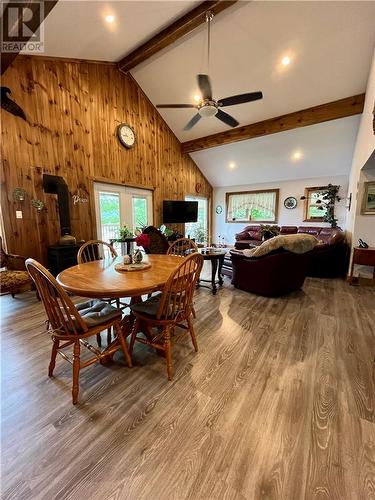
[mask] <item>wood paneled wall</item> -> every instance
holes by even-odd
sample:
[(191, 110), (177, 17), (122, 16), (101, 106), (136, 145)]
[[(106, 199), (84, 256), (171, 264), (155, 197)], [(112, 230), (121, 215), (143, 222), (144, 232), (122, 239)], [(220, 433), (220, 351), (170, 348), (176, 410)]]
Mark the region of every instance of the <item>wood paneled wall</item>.
[[(42, 174), (47, 173), (64, 177), (72, 194), (79, 188), (89, 193), (89, 203), (71, 205), (72, 234), (78, 239), (89, 239), (96, 235), (94, 204), (92, 186), (94, 179), (103, 181), (154, 188), (154, 223), (161, 223), (162, 203), (163, 199), (181, 199), (186, 194), (196, 194), (196, 184), (201, 183), (201, 195), (211, 197), (212, 187), (188, 155), (182, 154), (179, 142), (132, 77), (120, 73), (114, 65), (79, 61), (52, 60), (40, 57), (19, 56), (5, 74), (2, 85), (10, 88), (14, 99), (26, 113), (29, 123), (2, 110), (1, 116), (2, 138), (2, 191), (1, 204), (8, 250), (45, 261), (46, 246), (59, 240), (59, 221), (56, 195), (45, 195), (42, 189)], [(137, 145), (131, 150), (124, 149), (117, 139), (116, 128), (123, 121), (134, 127), (137, 139)], [(14, 187), (22, 187), (28, 192), (25, 202), (15, 202), (12, 197)], [(30, 204), (32, 198), (42, 199), (46, 204), (46, 209), (39, 213)], [(23, 211), (23, 219), (16, 219), (16, 209)]]

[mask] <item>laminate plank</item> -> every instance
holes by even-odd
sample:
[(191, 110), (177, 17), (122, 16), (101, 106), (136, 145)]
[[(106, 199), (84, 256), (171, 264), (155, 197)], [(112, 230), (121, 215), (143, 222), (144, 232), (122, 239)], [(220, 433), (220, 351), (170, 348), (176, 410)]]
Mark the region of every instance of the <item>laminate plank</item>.
[(375, 421), (373, 356), (375, 352), (375, 292), (374, 288), (352, 287), (340, 280), (322, 280), (309, 278), (302, 290), (281, 298), (267, 299), (233, 289), (227, 281), (215, 297), (202, 288), (195, 295), (196, 322), (199, 352), (193, 352), (188, 338), (183, 338), (174, 346), (175, 377), (171, 383), (166, 382), (164, 361), (149, 348), (139, 345), (134, 352), (134, 368), (128, 369), (120, 353), (116, 353), (115, 363), (105, 366), (95, 365), (82, 371), (80, 402), (75, 408), (70, 404), (71, 366), (58, 359), (54, 379), (46, 377), (51, 345), (44, 330), (42, 306), (31, 291), (13, 299), (5, 295), (0, 299), (2, 327), (2, 498), (74, 499), (84, 497), (94, 499), (239, 499), (369, 499), (375, 496)]

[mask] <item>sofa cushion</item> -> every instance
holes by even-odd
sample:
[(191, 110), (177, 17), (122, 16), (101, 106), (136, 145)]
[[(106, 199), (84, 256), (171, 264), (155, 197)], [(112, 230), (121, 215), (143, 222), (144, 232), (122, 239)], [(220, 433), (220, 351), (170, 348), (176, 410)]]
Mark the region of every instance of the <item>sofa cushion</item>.
[(249, 231), (248, 232), (248, 239), (253, 240), (262, 241), (262, 237), (259, 230), (251, 230)]
[(33, 283), (27, 271), (12, 271), (2, 270), (0, 273), (0, 287), (2, 291), (16, 287), (25, 285)]
[(272, 252), (281, 248), (290, 252), (300, 254), (309, 252), (317, 245), (317, 241), (314, 236), (305, 234), (294, 235), (280, 235), (272, 238), (262, 243), (259, 247), (251, 249), (244, 249), (243, 254), (247, 257), (259, 257), (270, 254)]
[(298, 229), (297, 226), (282, 226), (280, 230), (280, 233), (281, 235), (286, 234), (296, 234)]
[(320, 227), (304, 226), (300, 226), (298, 229), (298, 234), (309, 234), (315, 236), (319, 235), (320, 232), (322, 228)]

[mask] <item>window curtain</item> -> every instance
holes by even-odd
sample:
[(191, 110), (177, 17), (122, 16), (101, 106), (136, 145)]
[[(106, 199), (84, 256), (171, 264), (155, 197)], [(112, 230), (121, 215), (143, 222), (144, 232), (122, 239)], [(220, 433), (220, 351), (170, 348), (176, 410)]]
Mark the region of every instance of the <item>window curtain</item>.
[(276, 192), (260, 192), (258, 193), (249, 193), (229, 195), (228, 202), (228, 218), (233, 219), (247, 221), (251, 221), (251, 215), (254, 210), (265, 214), (268, 219), (272, 220), (275, 218)]

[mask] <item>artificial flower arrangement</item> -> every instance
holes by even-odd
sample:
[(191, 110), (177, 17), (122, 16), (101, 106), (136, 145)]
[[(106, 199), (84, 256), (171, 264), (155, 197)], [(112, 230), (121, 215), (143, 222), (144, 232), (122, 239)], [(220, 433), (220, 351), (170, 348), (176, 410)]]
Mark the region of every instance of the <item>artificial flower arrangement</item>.
[(144, 233), (140, 233), (135, 239), (136, 244), (137, 246), (141, 246), (145, 249), (147, 249), (150, 245), (150, 239), (148, 235)]
[(119, 236), (120, 240), (129, 239), (134, 237), (133, 233), (125, 224), (123, 227), (119, 229)]
[(262, 225), (261, 223), (260, 228), (260, 236), (261, 234), (263, 240), (267, 240), (278, 235), (279, 235), (279, 230), (276, 226), (266, 225)]

